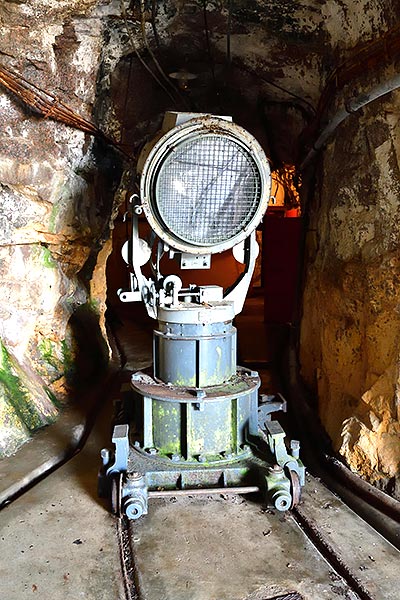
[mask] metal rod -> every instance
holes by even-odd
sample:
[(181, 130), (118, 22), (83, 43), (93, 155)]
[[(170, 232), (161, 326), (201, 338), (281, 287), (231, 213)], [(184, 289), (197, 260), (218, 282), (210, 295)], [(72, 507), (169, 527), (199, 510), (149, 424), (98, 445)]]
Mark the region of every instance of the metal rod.
[(234, 487), (204, 488), (169, 490), (151, 490), (148, 494), (149, 498), (161, 498), (175, 496), (202, 495), (215, 494), (243, 494), (258, 493), (261, 489), (257, 486), (242, 486), (240, 487)]

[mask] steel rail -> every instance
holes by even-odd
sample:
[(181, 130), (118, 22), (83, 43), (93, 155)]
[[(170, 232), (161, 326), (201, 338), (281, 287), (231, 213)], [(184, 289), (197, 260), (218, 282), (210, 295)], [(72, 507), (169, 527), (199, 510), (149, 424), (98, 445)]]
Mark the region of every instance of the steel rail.
[(305, 512), (301, 511), (301, 507), (294, 507), (291, 512), (293, 518), (302, 530), (307, 538), (322, 555), (336, 572), (346, 583), (351, 590), (356, 593), (361, 600), (374, 600), (369, 591), (365, 588), (360, 580), (350, 569), (318, 528), (317, 524), (306, 516)]

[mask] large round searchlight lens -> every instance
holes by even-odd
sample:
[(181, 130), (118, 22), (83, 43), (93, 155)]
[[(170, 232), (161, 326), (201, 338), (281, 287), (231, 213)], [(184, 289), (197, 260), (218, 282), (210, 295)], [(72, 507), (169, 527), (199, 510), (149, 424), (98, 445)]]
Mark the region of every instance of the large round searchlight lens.
[(233, 123), (217, 117), (202, 116), (192, 119), (168, 132), (156, 143), (144, 164), (141, 181), (142, 204), (149, 223), (160, 238), (175, 249), (194, 254), (202, 254), (220, 252), (236, 245), (254, 230), (262, 218), (267, 207), (270, 193), (271, 181), (269, 164), (260, 145), (247, 131)]

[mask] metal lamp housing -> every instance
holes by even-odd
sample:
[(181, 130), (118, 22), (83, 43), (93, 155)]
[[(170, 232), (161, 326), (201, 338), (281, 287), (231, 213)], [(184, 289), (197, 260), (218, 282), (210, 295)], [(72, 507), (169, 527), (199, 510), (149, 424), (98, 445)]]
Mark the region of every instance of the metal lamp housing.
[(196, 255), (219, 253), (236, 246), (253, 232), (265, 213), (270, 195), (271, 183), (270, 167), (264, 151), (254, 137), (241, 127), (223, 118), (202, 114), (170, 129), (153, 146), (143, 166), (140, 189), (142, 206), (149, 224), (161, 240), (175, 250)]

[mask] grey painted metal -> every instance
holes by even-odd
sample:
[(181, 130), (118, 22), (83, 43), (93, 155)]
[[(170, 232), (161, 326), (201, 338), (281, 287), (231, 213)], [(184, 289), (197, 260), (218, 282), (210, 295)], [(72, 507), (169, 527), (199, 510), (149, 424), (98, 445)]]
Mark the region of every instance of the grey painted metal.
[[(129, 443), (128, 435), (129, 427), (126, 423), (121, 425), (115, 425), (113, 432), (112, 441), (115, 445), (114, 463), (107, 469), (107, 476), (111, 475), (115, 473), (126, 472), (128, 467)], [(105, 454), (102, 449), (102, 454)]]
[[(191, 302), (180, 302), (179, 304), (170, 306), (160, 306), (158, 313), (158, 319), (160, 323), (193, 324), (203, 324), (222, 323), (233, 319), (235, 315), (233, 303), (229, 301), (214, 301), (208, 300), (206, 304), (200, 304), (199, 300)], [(183, 294), (193, 295), (196, 290), (184, 290)], [(200, 300), (201, 287), (200, 286), (198, 294)]]
[[(161, 138), (150, 151), (143, 168), (141, 187), (142, 206), (135, 195), (131, 196), (132, 232), (130, 241), (124, 252), (124, 258), (133, 268), (130, 278), (130, 290), (118, 290), (119, 298), (126, 303), (142, 299), (150, 316), (158, 319), (158, 327), (153, 336), (153, 374), (138, 371), (132, 375), (133, 403), (127, 413), (136, 413), (137, 425), (142, 425), (142, 440), (135, 439), (130, 449), (128, 424), (114, 427), (115, 455), (112, 459), (106, 449), (102, 451), (103, 467), (100, 475), (112, 480), (118, 504), (117, 511), (134, 520), (147, 513), (149, 496), (162, 492), (180, 492), (192, 490), (261, 490), (278, 510), (287, 510), (294, 501), (292, 482), (304, 477), (304, 470), (298, 457), (298, 447), (293, 445), (293, 456), (286, 453), (283, 430), (271, 420), (271, 411), (287, 409), (283, 397), (262, 398), (262, 405), (258, 409), (258, 391), (260, 384), (258, 373), (236, 366), (236, 330), (231, 321), (242, 309), (259, 251), (254, 232), (268, 205), (271, 180), (268, 162), (255, 139), (233, 123), (203, 115), (174, 128)], [(218, 175), (231, 177), (225, 188), (216, 188), (208, 206), (215, 210), (215, 226), (221, 229), (213, 232), (213, 217), (207, 221), (207, 228), (198, 236), (191, 231), (191, 215), (186, 213), (182, 222), (175, 218), (175, 203), (165, 205), (169, 218), (183, 228), (181, 238), (173, 231), (165, 230), (157, 205), (157, 176), (165, 160), (174, 162), (171, 148), (194, 141), (208, 135), (208, 142), (201, 148), (216, 148), (215, 160), (220, 159), (219, 152), (227, 138), (230, 151), (234, 146), (240, 156), (245, 156), (254, 178), (254, 188), (247, 185), (238, 161), (238, 171), (227, 174), (225, 167)], [(163, 276), (160, 271), (160, 260), (163, 252), (169, 252), (171, 258), (182, 251), (181, 261), (193, 259), (197, 266), (206, 266), (210, 254), (235, 247), (237, 259), (245, 264), (244, 271), (224, 297), (221, 286), (190, 286), (184, 289), (178, 275)], [(159, 241), (155, 245), (154, 279), (145, 278), (140, 268), (149, 256), (149, 248), (139, 239), (138, 216), (143, 210)], [(232, 229), (230, 206), (218, 206), (220, 192), (223, 200), (239, 211)], [(202, 214), (197, 205), (193, 209), (193, 227), (202, 223)], [(234, 181), (235, 193), (224, 195)], [(163, 181), (167, 187), (176, 183), (173, 178)], [(241, 228), (242, 210), (247, 211)], [(261, 439), (267, 444), (262, 450)], [(241, 206), (241, 192), (245, 200)]]
[(287, 412), (287, 402), (279, 392), (278, 394), (274, 395), (262, 395), (260, 399), (261, 403), (258, 408), (258, 423), (259, 427), (263, 428), (266, 421), (271, 421), (271, 415), (273, 412), (280, 411)]
[[(257, 390), (260, 383), (258, 379), (251, 388), (247, 387), (240, 396), (220, 396), (215, 399), (192, 396), (191, 402), (168, 399), (151, 397), (146, 395), (136, 397), (136, 403), (143, 402), (143, 449), (155, 448), (160, 456), (175, 456), (175, 462), (188, 461), (196, 462), (201, 455), (209, 462), (218, 461), (227, 454), (242, 454), (241, 448), (246, 444), (248, 436), (257, 434)], [(164, 386), (166, 393), (168, 393), (168, 386)]]
[(292, 503), (291, 486), (290, 480), (286, 476), (283, 468), (278, 465), (274, 465), (268, 468), (268, 472), (266, 476), (267, 490), (268, 496), (270, 501), (275, 508), (280, 511), (283, 512), (289, 509)]
[[(114, 429), (113, 440), (116, 445), (116, 459), (106, 472), (108, 476), (120, 475), (119, 509), (130, 519), (137, 519), (148, 512), (148, 501), (154, 491), (164, 490), (173, 492), (181, 490), (191, 494), (191, 490), (208, 489), (224, 489), (240, 491), (244, 487), (253, 486), (261, 491), (268, 503), (280, 511), (289, 510), (299, 490), (292, 490), (293, 481), (292, 472), (297, 473), (299, 482), (304, 484), (304, 468), (300, 460), (288, 454), (283, 444), (283, 431), (277, 423), (267, 421), (268, 433), (258, 431), (268, 445), (270, 456), (259, 453), (259, 438), (257, 434), (257, 389), (250, 394), (241, 398), (233, 412), (238, 429), (235, 439), (250, 443), (242, 443), (235, 448), (230, 447), (216, 456), (205, 451), (194, 454), (193, 449), (185, 453), (180, 446), (177, 452), (163, 454), (154, 444), (158, 444), (154, 431), (162, 430), (161, 423), (169, 423), (164, 412), (165, 403), (161, 402), (158, 408), (164, 414), (158, 425), (154, 426), (154, 414), (145, 418), (148, 426), (144, 432), (145, 440), (142, 446), (138, 441), (130, 448), (128, 457), (125, 450), (129, 448), (128, 437), (129, 427), (117, 425)], [(213, 431), (213, 419), (206, 413), (209, 406), (215, 411), (215, 402), (204, 402), (204, 411), (199, 410), (199, 403), (177, 403), (181, 412), (189, 411), (184, 419), (186, 423), (191, 423), (193, 418), (199, 417), (203, 424)], [(144, 396), (145, 410), (150, 411), (154, 409), (154, 400)], [(228, 440), (214, 439), (215, 430), (210, 435), (211, 443), (226, 444)], [(182, 438), (182, 423), (175, 423), (177, 433), (180, 427), (180, 438), (176, 437), (177, 445)], [(162, 442), (170, 443), (174, 438), (170, 431)], [(298, 444), (294, 444), (294, 450), (298, 451)], [(244, 427), (239, 435), (240, 424)], [(220, 404), (222, 410), (228, 408)], [(250, 400), (251, 406), (246, 404)], [(121, 470), (116, 469), (118, 464)]]
[[(131, 387), (142, 396), (146, 396), (166, 402), (193, 403), (201, 403), (211, 401), (224, 401), (227, 399), (233, 399), (248, 395), (250, 391), (258, 389), (260, 384), (260, 380), (257, 372), (251, 371), (242, 367), (237, 367), (236, 375), (229, 380), (228, 385), (225, 383), (201, 389), (197, 388), (187, 388), (163, 383), (154, 379), (149, 372), (137, 372), (132, 375), (131, 380)], [(255, 422), (257, 425), (257, 410), (255, 413)]]
[(122, 488), (121, 508), (123, 513), (131, 520), (136, 520), (148, 513), (148, 488), (145, 474), (134, 471), (127, 476)]
[[(275, 457), (277, 465), (290, 471), (297, 473), (301, 485), (305, 485), (305, 468), (300, 459), (288, 453), (284, 440), (286, 435), (278, 421), (267, 420), (265, 423), (265, 431), (260, 428), (259, 432), (261, 436), (268, 444), (274, 457)], [(295, 453), (299, 452), (299, 445)]]
[[(185, 311), (162, 309), (159, 330), (154, 332), (154, 380), (145, 375), (141, 380), (138, 373), (132, 377), (132, 388), (142, 397), (144, 421), (144, 449), (155, 448), (160, 456), (174, 456), (175, 465), (188, 461), (213, 463), (226, 455), (243, 455), (242, 449), (249, 435), (257, 434), (257, 391), (260, 385), (258, 374), (248, 371), (248, 381), (236, 372), (236, 331), (231, 320), (216, 322), (214, 318), (198, 323), (201, 307), (191, 304)], [(179, 322), (179, 317), (184, 314), (183, 322)], [(219, 309), (219, 303), (214, 303), (215, 308)]]
[(162, 498), (187, 495), (195, 496), (198, 495), (239, 494), (241, 495), (259, 493), (261, 489), (257, 486), (236, 486), (232, 488), (228, 487), (191, 489), (185, 489), (161, 490), (149, 491), (148, 495), (149, 499), (154, 498)]
[[(114, 428), (115, 458), (110, 467), (103, 467), (108, 477), (121, 473), (118, 510), (132, 520), (148, 513), (149, 492), (160, 490), (189, 490), (201, 488), (240, 488), (249, 485), (259, 488), (272, 506), (281, 511), (288, 510), (298, 499), (298, 486), (294, 490), (294, 483), (304, 484), (304, 467), (300, 461), (298, 443), (293, 444), (293, 455), (289, 454), (284, 443), (285, 433), (277, 421), (271, 421), (271, 411), (286, 410), (286, 401), (280, 396), (262, 396), (262, 405), (258, 408), (258, 389), (261, 382), (257, 372), (236, 367), (236, 332), (231, 320), (217, 321), (213, 318), (203, 323), (198, 322), (199, 310), (197, 306), (188, 306), (183, 321), (179, 322), (179, 310), (163, 310), (164, 319), (159, 322), (159, 329), (154, 334), (154, 377), (146, 373), (134, 373), (130, 384), (135, 392), (133, 399), (137, 413), (142, 414), (143, 438), (129, 449), (128, 425), (118, 425)], [(260, 438), (266, 442), (267, 454), (260, 458)], [(103, 451), (103, 464), (110, 458)], [(173, 315), (170, 321), (164, 317)]]
[[(226, 382), (236, 374), (236, 330), (231, 323), (206, 323), (186, 324), (162, 323), (162, 331), (154, 331), (154, 376), (161, 381), (177, 386), (203, 388)], [(194, 309), (195, 317), (198, 311)]]

